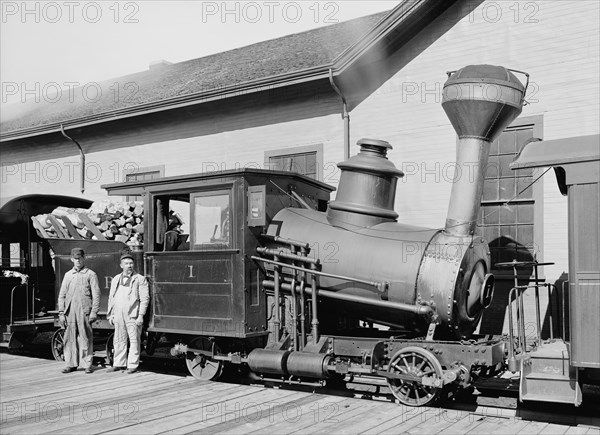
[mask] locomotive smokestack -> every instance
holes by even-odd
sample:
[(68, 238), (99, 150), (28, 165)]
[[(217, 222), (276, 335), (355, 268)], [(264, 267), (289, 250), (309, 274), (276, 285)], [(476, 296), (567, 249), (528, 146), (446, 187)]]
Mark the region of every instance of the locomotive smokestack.
[(503, 67), (488, 65), (470, 65), (450, 74), (444, 86), (442, 106), (458, 135), (456, 164), (457, 170), (452, 188), (450, 202), (445, 227), (446, 232), (453, 235), (462, 236), (473, 234), (478, 216), (483, 188), (483, 179), (488, 159), (490, 144), (521, 112), (526, 89), (511, 71)]

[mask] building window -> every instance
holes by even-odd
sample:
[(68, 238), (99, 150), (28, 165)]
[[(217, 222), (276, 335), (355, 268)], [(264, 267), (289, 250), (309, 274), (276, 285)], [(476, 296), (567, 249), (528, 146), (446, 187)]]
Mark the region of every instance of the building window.
[[(146, 167), (136, 168), (136, 169), (125, 173), (125, 182), (129, 182), (138, 181), (148, 180), (158, 178), (164, 176), (164, 165), (158, 165), (160, 166)], [(127, 201), (141, 201), (144, 199), (140, 196), (131, 195), (133, 196), (126, 196), (125, 199)]]
[(323, 147), (321, 143), (316, 145), (299, 147), (265, 152), (265, 161), (266, 167), (272, 170), (295, 172), (309, 177), (316, 180), (322, 180), (323, 176)]
[[(542, 138), (542, 116), (519, 119), (512, 123), (491, 145), (489, 160), (484, 180), (484, 188), (479, 223), (479, 231), (490, 245), (492, 268), (495, 263), (515, 261), (529, 261), (535, 258), (539, 260), (542, 252), (540, 230), (541, 223), (537, 223), (541, 218), (541, 180), (530, 186), (538, 172), (531, 169), (512, 171), (509, 166), (526, 143), (533, 138)], [(512, 274), (512, 270), (503, 272)], [(503, 271), (494, 270), (495, 273)]]

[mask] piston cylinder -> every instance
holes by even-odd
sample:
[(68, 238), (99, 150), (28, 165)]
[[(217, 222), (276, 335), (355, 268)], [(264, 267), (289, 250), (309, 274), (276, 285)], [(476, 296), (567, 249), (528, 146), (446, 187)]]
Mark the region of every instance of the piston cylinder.
[(287, 372), (291, 375), (302, 377), (308, 377), (324, 379), (328, 377), (328, 371), (327, 369), (328, 363), (331, 357), (324, 354), (317, 354), (306, 352), (292, 352), (287, 359)]
[(291, 351), (272, 350), (266, 349), (254, 349), (248, 356), (248, 365), (253, 372), (281, 375), (287, 375), (286, 364)]

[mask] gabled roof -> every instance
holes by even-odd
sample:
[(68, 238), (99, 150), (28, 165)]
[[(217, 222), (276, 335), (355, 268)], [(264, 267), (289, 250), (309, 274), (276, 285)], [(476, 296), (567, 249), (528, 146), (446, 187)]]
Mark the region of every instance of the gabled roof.
[[(61, 124), (70, 129), (98, 123), (227, 98), (320, 79), (328, 79), (341, 74), (368, 58), (369, 50), (380, 55), (387, 52), (382, 46), (393, 45), (411, 38), (452, 4), (456, 0), (404, 0), (393, 10), (263, 42), (205, 57), (169, 65), (163, 65), (138, 73), (100, 82), (102, 91), (97, 99), (95, 89), (89, 89), (89, 99), (85, 100), (81, 89), (64, 91), (62, 96), (52, 97), (54, 102), (45, 101), (20, 104), (13, 113), (3, 113), (0, 125), (0, 142), (61, 131)], [(116, 82), (121, 90), (117, 96), (114, 87)]]
[[(72, 90), (73, 103), (69, 101), (68, 90), (56, 99), (56, 103), (45, 101), (26, 103), (30, 108), (21, 116), (15, 119), (3, 121), (0, 125), (0, 130), (4, 134), (36, 127), (41, 127), (118, 110), (200, 94), (208, 96), (226, 89), (267, 79), (290, 75), (300, 72), (308, 73), (312, 69), (332, 64), (335, 58), (365, 35), (386, 13), (379, 13), (349, 21), (279, 38), (216, 54), (183, 62), (155, 67), (148, 70), (98, 83), (102, 88), (101, 98), (97, 101), (95, 88), (89, 88), (89, 101), (84, 100), (81, 89)], [(116, 98), (114, 83), (119, 83), (120, 95)]]

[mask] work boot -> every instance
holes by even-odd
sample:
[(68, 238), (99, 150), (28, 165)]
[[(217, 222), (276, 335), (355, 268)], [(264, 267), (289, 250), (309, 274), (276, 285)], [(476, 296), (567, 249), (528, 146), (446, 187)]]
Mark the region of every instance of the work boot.
[(65, 374), (69, 373), (74, 372), (77, 370), (77, 367), (66, 367), (60, 372), (64, 374)]
[(93, 371), (92, 367), (88, 367), (85, 369), (85, 373), (88, 374), (94, 373), (93, 372)]
[(108, 372), (112, 372), (121, 371), (125, 370), (125, 367), (112, 366), (107, 369)]
[(127, 374), (133, 374), (137, 372), (139, 370), (136, 368), (129, 368), (131, 369), (127, 369)]

